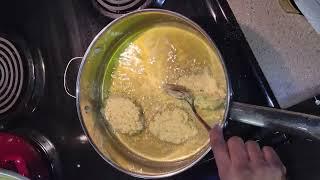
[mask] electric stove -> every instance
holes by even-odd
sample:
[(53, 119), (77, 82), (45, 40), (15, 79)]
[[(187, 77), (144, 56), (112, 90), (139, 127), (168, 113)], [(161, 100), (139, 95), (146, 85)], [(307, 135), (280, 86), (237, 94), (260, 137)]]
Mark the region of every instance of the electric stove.
[[(24, 41), (21, 54), (29, 54), (27, 58), (21, 60), (26, 62), (32, 60), (34, 66), (24, 66), (24, 72), (30, 72), (25, 75), (24, 80), (32, 73), (31, 80), (25, 80), (25, 84), (22, 83), (21, 87), (30, 87), (28, 98), (18, 94), (15, 101), (24, 104), (10, 107), (9, 112), (2, 116), (1, 127), (3, 131), (10, 131), (18, 128), (31, 129), (40, 133), (50, 140), (57, 150), (61, 164), (62, 179), (135, 179), (116, 170), (101, 158), (93, 149), (83, 131), (78, 118), (75, 99), (67, 95), (64, 89), (63, 78), (65, 68), (70, 59), (77, 56), (82, 56), (92, 40), (98, 32), (115, 18), (134, 10), (144, 8), (160, 8), (178, 12), (194, 21), (204, 29), (216, 43), (225, 61), (230, 77), (233, 95), (232, 99), (236, 101), (272, 107), (278, 107), (277, 103), (233, 14), (226, 0), (122, 0), (39, 0), (25, 1), (13, 0), (1, 2), (4, 4), (0, 8), (0, 34), (19, 46)], [(230, 121), (226, 131), (226, 136), (239, 135), (246, 139), (257, 139), (262, 144), (277, 145), (287, 141), (286, 135), (280, 133), (241, 124)], [(217, 179), (217, 172), (211, 152), (193, 167), (185, 172), (166, 179)], [(71, 93), (75, 92), (75, 84), (79, 66), (73, 65), (68, 73), (67, 88)], [(26, 53), (23, 49), (28, 49)]]

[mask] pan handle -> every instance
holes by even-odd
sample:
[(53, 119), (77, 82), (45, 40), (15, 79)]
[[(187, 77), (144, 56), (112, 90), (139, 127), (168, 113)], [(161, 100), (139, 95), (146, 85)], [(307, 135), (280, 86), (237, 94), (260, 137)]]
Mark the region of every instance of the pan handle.
[(255, 126), (264, 127), (285, 132), (289, 134), (294, 134), (298, 135), (305, 136), (315, 139), (320, 140), (320, 117), (301, 113), (278, 109), (259, 106), (236, 102), (232, 102), (230, 109), (230, 116), (231, 120), (237, 121)]
[(76, 60), (82, 59), (84, 57), (72, 57), (74, 58), (70, 59), (66, 66), (64, 73), (63, 79), (64, 87), (65, 92), (71, 97), (76, 98), (76, 95), (73, 94), (69, 92), (68, 88), (67, 87), (67, 82), (66, 80), (68, 69), (71, 63), (75, 61)]

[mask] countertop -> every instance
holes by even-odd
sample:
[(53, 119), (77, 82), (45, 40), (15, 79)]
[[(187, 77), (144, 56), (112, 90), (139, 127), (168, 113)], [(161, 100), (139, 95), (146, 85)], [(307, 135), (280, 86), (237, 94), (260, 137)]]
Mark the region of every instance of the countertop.
[(284, 11), (279, 4), (279, 0), (228, 0), (228, 2), (251, 48), (278, 102), (282, 108), (286, 108), (296, 104), (320, 93), (320, 74), (319, 70), (320, 64), (320, 37), (303, 16), (298, 14), (289, 14)]

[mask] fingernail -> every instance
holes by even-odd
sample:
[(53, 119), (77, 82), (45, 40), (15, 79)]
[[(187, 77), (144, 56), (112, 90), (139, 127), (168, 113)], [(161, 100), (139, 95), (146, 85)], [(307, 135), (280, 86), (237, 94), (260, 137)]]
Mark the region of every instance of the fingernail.
[(215, 129), (219, 128), (219, 126), (220, 125), (216, 124), (212, 127)]
[(222, 131), (221, 126), (220, 128), (219, 124), (215, 124), (211, 131), (210, 132), (211, 136), (215, 137), (220, 135)]
[(218, 131), (218, 126), (216, 125), (214, 125), (210, 131), (210, 134), (213, 135), (213, 133)]
[(221, 131), (222, 130), (219, 124), (215, 124), (213, 128), (213, 129), (217, 131)]

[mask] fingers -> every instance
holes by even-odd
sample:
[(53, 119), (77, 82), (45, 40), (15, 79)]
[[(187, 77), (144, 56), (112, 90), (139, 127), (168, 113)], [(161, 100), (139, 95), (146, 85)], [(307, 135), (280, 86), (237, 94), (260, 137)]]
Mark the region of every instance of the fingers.
[(250, 140), (245, 143), (247, 151), (249, 156), (249, 160), (254, 164), (259, 165), (263, 165), (265, 162), (264, 155), (258, 144), (258, 143), (254, 142), (256, 141), (250, 141)]
[(249, 169), (257, 171), (267, 169), (271, 170), (275, 174), (279, 174), (279, 176), (285, 177), (286, 171), (285, 167), (276, 153), (271, 147), (265, 147), (261, 150), (258, 144), (254, 141), (247, 141), (245, 144), (242, 139), (238, 137), (231, 137), (226, 144), (222, 132), (221, 128), (216, 126), (211, 130), (210, 135), (210, 139), (212, 148), (218, 169), (220, 175), (224, 174), (228, 174), (230, 169), (235, 168), (244, 170)]
[(234, 136), (229, 139), (227, 143), (228, 144), (229, 152), (231, 160), (231, 162), (235, 165), (239, 167), (243, 167), (247, 165), (249, 161), (248, 153), (247, 153), (245, 145), (242, 139), (239, 137)]
[(219, 171), (226, 170), (229, 168), (230, 163), (230, 159), (228, 149), (222, 133), (222, 129), (218, 126), (216, 126), (211, 130), (210, 135), (210, 139), (211, 145), (216, 161), (217, 166)]
[(266, 146), (264, 148), (263, 146), (262, 152), (263, 150), (264, 157), (268, 164), (272, 165), (271, 166), (280, 168), (282, 171), (282, 173), (286, 174), (286, 169), (279, 157), (276, 153), (273, 148)]

